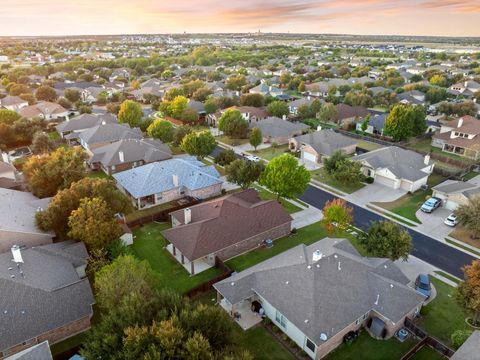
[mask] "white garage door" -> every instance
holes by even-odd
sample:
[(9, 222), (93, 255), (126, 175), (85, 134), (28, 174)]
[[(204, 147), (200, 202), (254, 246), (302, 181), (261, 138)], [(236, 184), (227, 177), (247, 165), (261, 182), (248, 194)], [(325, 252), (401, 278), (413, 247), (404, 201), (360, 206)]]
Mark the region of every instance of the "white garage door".
[(452, 211), (456, 209), (458, 205), (456, 202), (449, 200), (448, 200), (444, 203), (444, 207), (449, 210), (453, 210)]
[(379, 184), (392, 188), (394, 188), (395, 182), (396, 181), (383, 176), (378, 176), (378, 174), (375, 178), (375, 183)]
[(401, 189), (408, 191), (411, 191), (412, 183), (411, 183), (407, 181), (401, 181), (401, 186), (400, 184)]
[(301, 158), (308, 161), (315, 162), (316, 162), (316, 155), (312, 154), (311, 153), (302, 151), (301, 154)]

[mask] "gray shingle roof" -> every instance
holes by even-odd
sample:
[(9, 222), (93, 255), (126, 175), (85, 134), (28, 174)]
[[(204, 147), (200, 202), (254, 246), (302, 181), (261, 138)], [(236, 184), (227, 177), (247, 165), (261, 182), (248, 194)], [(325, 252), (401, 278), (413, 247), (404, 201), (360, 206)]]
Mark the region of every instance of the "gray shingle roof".
[(81, 132), (79, 138), (87, 144), (91, 144), (107, 142), (112, 142), (117, 141), (123, 139), (140, 139), (144, 137), (140, 129), (136, 128), (131, 128), (125, 124), (109, 123), (101, 124), (93, 127)]
[(20, 352), (6, 358), (4, 360), (53, 360), (49, 345), (48, 340), (41, 343), (30, 347)]
[(115, 116), (111, 114), (82, 114), (68, 121), (63, 122), (57, 125), (56, 128), (58, 132), (65, 132), (85, 129), (93, 127), (99, 125), (103, 122), (112, 123), (118, 122)]
[[(330, 338), (370, 310), (375, 310), (395, 323), (417, 306), (421, 305), (425, 298), (413, 289), (406, 286), (408, 280), (392, 262), (386, 259), (370, 258), (362, 258), (351, 250), (345, 252), (345, 244), (339, 243), (343, 239), (324, 239), (309, 246), (302, 244), (215, 284), (214, 287), (229, 301), (234, 304), (256, 293), (271, 304), (316, 344), (320, 344), (320, 334), (324, 333)], [(320, 250), (324, 256), (318, 261), (313, 263), (312, 258), (314, 250)], [(342, 245), (342, 249), (336, 246), (337, 242)]]
[(295, 138), (297, 142), (307, 144), (314, 148), (318, 153), (323, 155), (330, 156), (335, 152), (349, 146), (353, 145), (357, 143), (357, 141), (341, 134), (335, 132), (332, 130), (329, 129), (325, 130), (318, 131), (304, 135)]
[(480, 330), (475, 330), (472, 334), (466, 341), (455, 353), (450, 359), (453, 360), (478, 360), (479, 356), (480, 348)]
[(298, 122), (295, 123), (290, 121), (285, 120), (275, 117), (269, 117), (265, 119), (257, 122), (255, 122), (250, 124), (251, 129), (255, 127), (261, 129), (263, 137), (291, 137), (295, 134), (304, 130), (309, 129), (308, 125)]
[(114, 179), (135, 198), (138, 198), (170, 190), (175, 188), (173, 181), (173, 175), (178, 175), (179, 186), (194, 190), (205, 188), (217, 184), (221, 184), (220, 175), (214, 166), (207, 166), (193, 157), (186, 157), (176, 158), (159, 162), (152, 163), (125, 171), (113, 175)]
[[(22, 257), (24, 261), (19, 268), (12, 260), (12, 256), (9, 252), (0, 254), (0, 286), (2, 293), (0, 300), (0, 351), (67, 324), (92, 314), (93, 295), (87, 278), (80, 278), (75, 268), (77, 264), (86, 264), (86, 251), (84, 245), (70, 242), (56, 244), (22, 250)], [(73, 255), (83, 253), (83, 257)], [(23, 277), (19, 270), (23, 270)], [(83, 251), (79, 248), (83, 247)]]
[(420, 170), (434, 163), (429, 159), (428, 165), (424, 163), (425, 157), (413, 151), (403, 149), (395, 146), (392, 146), (379, 149), (356, 156), (352, 159), (358, 161), (366, 161), (372, 168), (377, 169), (387, 168), (390, 171), (398, 178), (414, 181), (424, 178), (429, 174)]
[[(92, 150), (93, 156), (89, 159), (88, 163), (100, 163), (105, 167), (114, 165), (118, 165), (122, 163), (130, 163), (143, 160), (146, 163), (164, 160), (172, 158), (171, 151), (169, 147), (158, 140), (150, 139), (125, 139)], [(123, 152), (123, 160), (120, 159), (120, 152)]]

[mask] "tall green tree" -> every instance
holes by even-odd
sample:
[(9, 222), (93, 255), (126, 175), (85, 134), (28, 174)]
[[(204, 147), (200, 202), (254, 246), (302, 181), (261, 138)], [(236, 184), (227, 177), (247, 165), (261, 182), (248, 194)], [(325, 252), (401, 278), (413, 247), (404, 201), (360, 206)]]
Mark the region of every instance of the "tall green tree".
[(305, 191), (311, 178), (310, 174), (303, 165), (299, 165), (297, 159), (293, 156), (289, 154), (283, 154), (271, 160), (266, 167), (260, 178), (260, 183), (268, 188), (277, 195), (277, 200), (281, 197), (290, 198), (300, 195)]
[(224, 132), (225, 135), (235, 138), (246, 138), (248, 131), (248, 123), (243, 117), (240, 111), (236, 109), (227, 109), (222, 115), (219, 120), (218, 125), (218, 129)]
[(361, 237), (360, 242), (371, 256), (388, 258), (393, 261), (401, 258), (406, 261), (413, 247), (412, 243), (412, 239), (408, 231), (392, 221), (384, 220), (372, 224), (365, 236)]
[(227, 181), (234, 183), (238, 185), (244, 190), (249, 188), (251, 184), (258, 180), (260, 176), (264, 170), (265, 166), (262, 162), (258, 162), (248, 161), (241, 159), (237, 159), (226, 166)]
[(214, 149), (216, 145), (216, 141), (212, 134), (208, 131), (203, 131), (199, 133), (191, 133), (185, 136), (182, 141), (181, 146), (182, 150), (183, 150), (190, 155), (197, 156), (203, 158), (211, 154)]
[(126, 100), (120, 105), (120, 109), (118, 114), (118, 118), (120, 123), (127, 123), (131, 127), (138, 127), (143, 117), (143, 112), (142, 108), (140, 104), (134, 101), (130, 100)]
[(288, 105), (284, 102), (282, 101), (272, 101), (267, 107), (267, 111), (271, 116), (275, 116), (281, 118), (283, 118), (283, 116), (287, 116), (289, 113), (289, 109)]
[(149, 126), (147, 129), (147, 134), (152, 137), (160, 140), (165, 143), (168, 143), (172, 141), (174, 136), (175, 130), (171, 122), (161, 119), (155, 119)]
[(318, 119), (324, 122), (337, 122), (338, 120), (338, 111), (336, 107), (333, 103), (327, 103), (323, 105), (318, 113)]
[(396, 104), (392, 109), (386, 119), (384, 129), (384, 133), (392, 137), (394, 141), (399, 141), (407, 139), (414, 133), (414, 118), (413, 114), (409, 105), (401, 104)]
[(260, 129), (256, 127), (252, 129), (249, 139), (249, 142), (254, 148), (256, 152), (258, 146), (262, 143), (263, 139), (263, 135), (261, 129)]
[(182, 142), (184, 137), (189, 134), (193, 132), (193, 129), (190, 127), (186, 125), (182, 125), (184, 126), (179, 126), (175, 128), (175, 131), (173, 137), (173, 145), (176, 146), (180, 146)]

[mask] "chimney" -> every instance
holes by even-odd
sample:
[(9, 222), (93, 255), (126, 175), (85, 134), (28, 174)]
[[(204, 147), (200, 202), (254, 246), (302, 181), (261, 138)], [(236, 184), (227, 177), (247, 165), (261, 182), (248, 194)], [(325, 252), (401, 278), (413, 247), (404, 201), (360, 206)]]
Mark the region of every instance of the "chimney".
[(20, 246), (16, 245), (14, 245), (11, 247), (11, 251), (13, 256), (13, 261), (16, 263), (23, 263), (23, 258), (22, 258)]
[(179, 180), (178, 175), (174, 174), (172, 175), (172, 179), (174, 187), (178, 187), (179, 185)]
[(191, 209), (189, 208), (185, 208), (184, 211), (184, 224), (189, 224), (191, 221)]
[(321, 258), (322, 260), (323, 254), (319, 251), (321, 250), (315, 250), (313, 254), (312, 261), (312, 262), (316, 262), (320, 260)]
[(317, 131), (321, 131), (322, 130), (322, 126), (320, 125), (317, 126)]
[(463, 118), (461, 118), (463, 117), (459, 118), (457, 128), (460, 128), (463, 124)]
[(429, 165), (430, 159), (430, 154), (426, 154), (424, 158), (424, 163), (425, 165)]
[(122, 164), (125, 160), (124, 157), (124, 153), (123, 151), (119, 151), (119, 159)]

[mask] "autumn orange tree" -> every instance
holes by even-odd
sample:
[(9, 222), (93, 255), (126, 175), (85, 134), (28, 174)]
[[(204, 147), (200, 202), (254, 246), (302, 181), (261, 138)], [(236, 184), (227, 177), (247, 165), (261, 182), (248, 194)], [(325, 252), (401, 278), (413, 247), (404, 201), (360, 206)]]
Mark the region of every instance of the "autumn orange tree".
[(457, 289), (457, 300), (459, 304), (463, 306), (465, 310), (473, 312), (473, 325), (477, 326), (480, 325), (480, 260), (474, 260), (471, 265), (463, 266), (464, 277), (465, 276), (464, 282), (460, 283)]
[(324, 216), (322, 221), (326, 228), (329, 233), (334, 231), (335, 227), (340, 230), (345, 230), (348, 226), (353, 220), (353, 208), (348, 206), (347, 205), (345, 200), (338, 198), (336, 198), (331, 201), (327, 201), (322, 211)]

